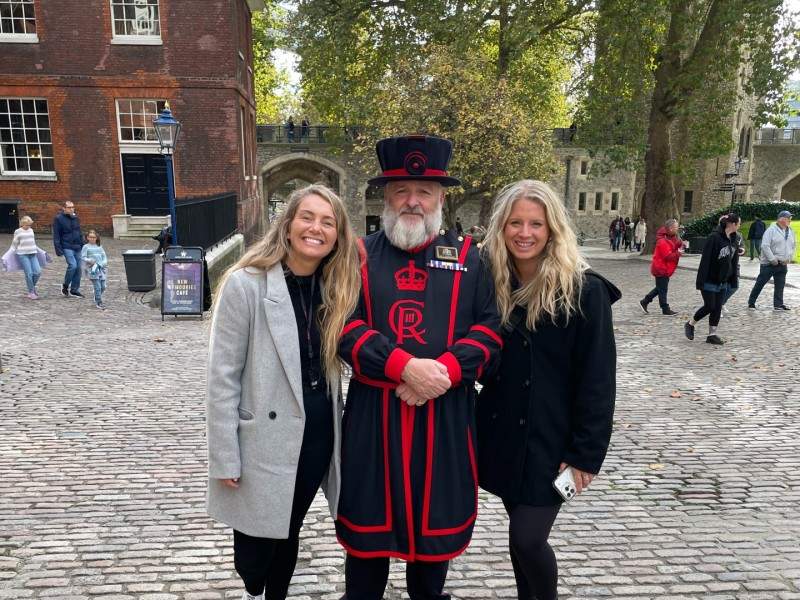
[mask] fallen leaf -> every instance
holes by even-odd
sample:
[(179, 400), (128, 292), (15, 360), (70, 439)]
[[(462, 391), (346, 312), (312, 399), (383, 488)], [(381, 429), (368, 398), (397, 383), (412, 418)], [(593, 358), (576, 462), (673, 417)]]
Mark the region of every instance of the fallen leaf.
[(676, 390), (670, 393), (670, 397), (674, 398), (678, 398), (682, 397), (682, 393), (680, 391)]
[(652, 470), (662, 470), (664, 467), (664, 465), (660, 463), (653, 463), (649, 465), (649, 468)]
[(153, 341), (158, 342), (166, 342), (166, 339), (164, 338), (157, 338), (159, 337), (153, 339), (155, 340)]

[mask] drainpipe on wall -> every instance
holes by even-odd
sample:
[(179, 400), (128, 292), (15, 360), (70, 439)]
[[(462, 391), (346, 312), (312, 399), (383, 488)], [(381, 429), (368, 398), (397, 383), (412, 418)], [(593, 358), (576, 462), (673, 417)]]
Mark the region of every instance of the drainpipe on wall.
[(572, 161), (573, 157), (567, 156), (565, 159), (565, 164), (566, 168), (565, 171), (564, 204), (566, 208), (570, 208), (571, 201), (570, 200), (570, 188), (571, 166)]

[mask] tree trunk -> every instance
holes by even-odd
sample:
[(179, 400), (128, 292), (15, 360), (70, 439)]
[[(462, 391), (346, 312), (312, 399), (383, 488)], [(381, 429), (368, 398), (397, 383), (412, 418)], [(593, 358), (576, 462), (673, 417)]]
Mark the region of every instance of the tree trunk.
[(654, 105), (651, 110), (651, 115), (648, 130), (648, 149), (645, 160), (645, 193), (644, 204), (642, 212), (648, 224), (647, 233), (643, 253), (647, 254), (652, 253), (656, 240), (656, 232), (664, 223), (667, 219), (677, 217), (675, 202), (675, 189), (673, 176), (669, 171), (670, 162), (672, 158), (671, 143), (671, 120), (661, 113), (658, 107)]

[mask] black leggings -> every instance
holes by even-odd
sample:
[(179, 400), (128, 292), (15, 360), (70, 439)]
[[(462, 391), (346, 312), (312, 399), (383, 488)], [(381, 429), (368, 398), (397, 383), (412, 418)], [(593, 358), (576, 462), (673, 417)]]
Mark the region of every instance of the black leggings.
[(249, 594), (257, 596), (265, 590), (265, 600), (285, 600), (296, 563), (299, 545), (299, 533), (305, 516), (317, 492), (330, 463), (332, 451), (333, 435), (331, 430), (329, 436), (321, 435), (315, 439), (311, 436), (304, 436), (297, 472), (288, 539), (261, 538), (250, 536), (234, 530), (234, 561), (236, 570), (242, 579)]
[(725, 292), (714, 292), (701, 290), (701, 294), (704, 302), (703, 306), (697, 310), (692, 319), (697, 322), (709, 314), (709, 325), (715, 327), (719, 324), (723, 303), (724, 305)]
[(560, 509), (560, 505), (550, 506), (531, 506), (503, 501), (510, 518), (509, 527), (509, 538), (511, 559), (515, 575), (519, 600), (557, 600), (557, 586), (558, 572), (555, 554), (548, 542), (548, 538), (555, 519)]
[[(381, 558), (364, 559), (348, 554), (345, 561), (346, 600), (381, 600), (388, 580), (390, 561), (389, 557)], [(439, 562), (406, 562), (406, 579), (408, 595), (411, 600), (448, 600), (450, 596), (442, 593), (449, 565), (448, 560)]]

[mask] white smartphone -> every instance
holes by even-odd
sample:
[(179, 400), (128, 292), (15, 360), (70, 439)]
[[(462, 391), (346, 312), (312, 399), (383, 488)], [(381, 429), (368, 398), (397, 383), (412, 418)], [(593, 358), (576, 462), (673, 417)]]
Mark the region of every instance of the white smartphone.
[(553, 486), (566, 502), (570, 500), (576, 495), (576, 486), (572, 469), (571, 467), (567, 467), (559, 474), (553, 482)]

